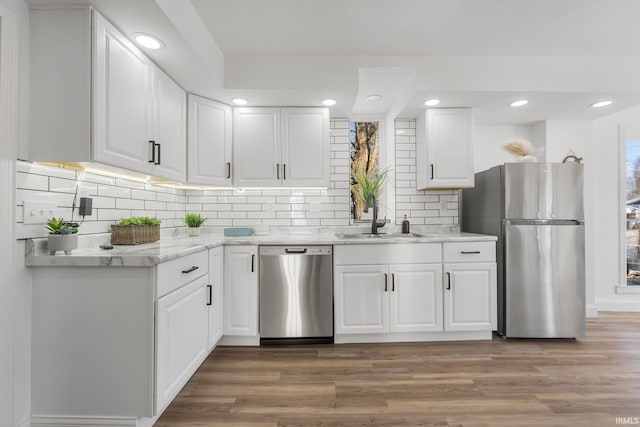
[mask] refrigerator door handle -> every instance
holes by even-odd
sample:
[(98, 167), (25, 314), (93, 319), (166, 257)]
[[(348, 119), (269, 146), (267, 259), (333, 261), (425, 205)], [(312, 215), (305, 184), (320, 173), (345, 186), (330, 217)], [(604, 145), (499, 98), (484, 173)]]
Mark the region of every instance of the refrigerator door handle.
[(504, 225), (534, 225), (538, 226), (543, 225), (584, 225), (584, 220), (562, 219), (504, 219), (503, 222)]

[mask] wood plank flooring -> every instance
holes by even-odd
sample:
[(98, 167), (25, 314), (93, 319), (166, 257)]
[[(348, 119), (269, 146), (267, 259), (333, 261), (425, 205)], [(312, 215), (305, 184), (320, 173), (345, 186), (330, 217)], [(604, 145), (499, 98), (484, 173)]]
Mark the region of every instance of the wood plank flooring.
[(219, 347), (211, 354), (155, 425), (159, 427), (230, 426), (426, 426), (479, 426), (492, 425), (517, 426), (616, 426), (616, 418), (640, 417), (640, 313), (601, 313), (597, 319), (588, 319), (587, 338), (580, 340), (504, 340), (496, 337), (492, 341), (268, 347)]

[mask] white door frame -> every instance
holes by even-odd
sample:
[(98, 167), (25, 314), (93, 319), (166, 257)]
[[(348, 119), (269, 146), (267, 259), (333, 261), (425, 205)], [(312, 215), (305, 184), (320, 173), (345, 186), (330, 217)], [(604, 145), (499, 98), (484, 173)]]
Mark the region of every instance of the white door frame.
[(632, 129), (621, 126), (619, 128), (618, 154), (619, 160), (619, 175), (618, 196), (619, 222), (618, 226), (619, 234), (619, 276), (616, 293), (640, 293), (640, 287), (636, 286), (627, 287), (626, 274), (626, 261), (627, 257), (626, 246), (626, 144), (629, 139), (640, 140), (640, 129)]
[(16, 246), (15, 233), (15, 172), (17, 152), (18, 126), (18, 91), (19, 81), (18, 77), (19, 57), (18, 35), (19, 21), (18, 3), (10, 0), (0, 0), (0, 201), (0, 239), (0, 295), (0, 425), (10, 426), (15, 425), (15, 317), (16, 275), (15, 260)]

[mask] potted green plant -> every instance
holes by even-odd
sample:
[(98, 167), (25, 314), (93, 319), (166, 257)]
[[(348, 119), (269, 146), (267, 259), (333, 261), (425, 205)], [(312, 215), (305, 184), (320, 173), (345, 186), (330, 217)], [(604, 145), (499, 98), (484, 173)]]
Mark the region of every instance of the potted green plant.
[(184, 221), (188, 228), (188, 234), (191, 236), (195, 236), (200, 234), (200, 228), (207, 218), (203, 218), (200, 214), (187, 212), (185, 215)]
[[(369, 208), (373, 208), (373, 200), (368, 196), (373, 195), (376, 201), (378, 201), (383, 191), (387, 176), (390, 171), (390, 168), (385, 168), (379, 171), (368, 172), (363, 168), (358, 168), (351, 173), (356, 184), (352, 186), (352, 190), (357, 199), (355, 217), (355, 219), (362, 219), (362, 209), (369, 199)], [(370, 216), (372, 211), (370, 210)]]
[(61, 218), (53, 217), (47, 220), (46, 227), (49, 232), (48, 239), (48, 250), (50, 255), (55, 255), (57, 251), (64, 251), (65, 255), (71, 255), (72, 250), (78, 248), (78, 235), (77, 237), (78, 228), (72, 226)]
[(154, 217), (144, 217), (139, 217), (122, 218), (118, 224), (111, 225), (112, 232), (111, 243), (115, 245), (120, 244), (127, 245), (148, 243), (160, 240), (160, 220)]

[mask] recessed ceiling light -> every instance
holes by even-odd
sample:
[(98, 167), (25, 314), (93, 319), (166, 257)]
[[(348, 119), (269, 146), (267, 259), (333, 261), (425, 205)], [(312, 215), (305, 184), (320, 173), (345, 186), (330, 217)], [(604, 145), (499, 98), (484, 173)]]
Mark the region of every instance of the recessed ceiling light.
[(151, 35), (143, 33), (136, 33), (135, 38), (136, 42), (141, 46), (149, 49), (156, 50), (161, 48), (165, 45), (161, 40)]
[(334, 99), (324, 99), (322, 102), (323, 105), (327, 106), (331, 106), (336, 105), (337, 101)]
[(523, 99), (521, 100), (514, 101), (509, 104), (512, 107), (518, 107), (526, 105), (528, 102), (528, 100)]
[(604, 107), (612, 104), (613, 101), (611, 100), (604, 100), (606, 101), (602, 101), (591, 104), (590, 106), (595, 108)]
[(384, 97), (383, 96), (378, 94), (374, 94), (366, 97), (366, 100), (370, 102), (375, 102), (380, 100)]
[(440, 102), (440, 100), (438, 99), (430, 99), (424, 102), (425, 107), (426, 106), (434, 106), (439, 104)]
[(239, 105), (247, 105), (249, 101), (243, 98), (236, 98), (232, 100), (234, 104)]

